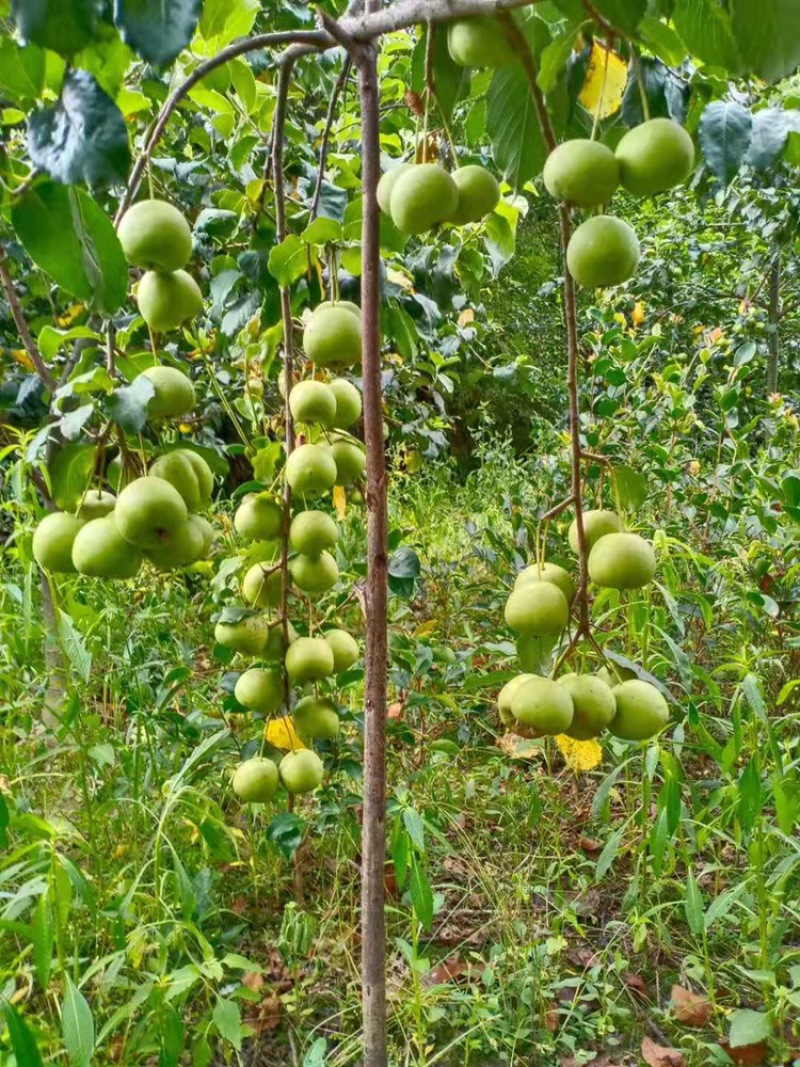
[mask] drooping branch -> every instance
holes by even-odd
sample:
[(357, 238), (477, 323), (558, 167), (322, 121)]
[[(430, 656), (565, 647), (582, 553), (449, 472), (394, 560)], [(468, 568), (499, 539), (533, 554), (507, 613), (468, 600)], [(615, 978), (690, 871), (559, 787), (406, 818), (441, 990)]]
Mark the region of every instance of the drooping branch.
[(0, 280), (8, 302), (14, 322), (23, 345), (37, 374), (43, 383), (48, 392), (52, 395), (56, 388), (56, 382), (45, 362), (36, 342), (33, 337), (24, 316), (7, 264), (7, 258), (4, 250), (0, 247)]

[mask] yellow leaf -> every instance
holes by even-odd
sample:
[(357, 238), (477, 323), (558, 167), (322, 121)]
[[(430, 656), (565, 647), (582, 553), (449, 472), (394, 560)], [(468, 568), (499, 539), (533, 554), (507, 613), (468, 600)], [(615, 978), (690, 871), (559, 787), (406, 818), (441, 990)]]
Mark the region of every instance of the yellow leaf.
[(24, 349), (12, 349), (11, 354), (13, 359), (27, 370), (31, 371), (34, 369), (33, 364), (26, 350)]
[(460, 314), (458, 318), (458, 326), (462, 328), (467, 325), (473, 322), (475, 318), (474, 310), (470, 308), (465, 308)]
[(634, 327), (640, 326), (643, 322), (645, 318), (645, 313), (643, 304), (637, 301), (631, 314), (631, 320)]
[(614, 51), (595, 40), (593, 44), (589, 64), (583, 86), (579, 96), (580, 102), (592, 116), (596, 114), (599, 119), (605, 119), (613, 115), (620, 109), (628, 78), (627, 66), (624, 60)]
[(84, 304), (77, 303), (70, 306), (61, 316), (57, 318), (57, 326), (64, 328), (69, 327), (84, 311)]
[(281, 718), (271, 719), (264, 731), (266, 740), (275, 747), (285, 751), (300, 749), (305, 747), (297, 734), (291, 716)]
[(420, 625), (414, 632), (414, 637), (421, 637), (428, 636), (435, 632), (438, 626), (437, 620), (432, 619)]
[(596, 739), (576, 740), (565, 735), (557, 735), (556, 741), (568, 768), (576, 773), (588, 771), (599, 765), (602, 760), (602, 749)]
[(333, 489), (333, 501), (337, 514), (340, 519), (344, 518), (346, 510), (346, 489), (342, 486), (335, 486)]
[(387, 269), (387, 280), (398, 285), (408, 291), (413, 293), (414, 289), (412, 280), (403, 272), (393, 269)]

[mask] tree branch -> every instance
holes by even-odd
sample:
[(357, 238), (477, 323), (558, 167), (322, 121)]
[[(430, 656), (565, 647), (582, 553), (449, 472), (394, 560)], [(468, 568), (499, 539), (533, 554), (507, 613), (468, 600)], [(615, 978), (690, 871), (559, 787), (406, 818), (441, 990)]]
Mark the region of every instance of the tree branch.
[(384, 34), (410, 27), (419, 23), (437, 23), (459, 18), (478, 16), (495, 16), (513, 9), (534, 5), (540, 0), (398, 0), (388, 8), (372, 13), (367, 13), (358, 18), (344, 16), (338, 24), (342, 33), (356, 41), (368, 41)]
[(320, 147), (319, 168), (310, 210), (310, 216), (311, 220), (315, 219), (318, 211), (330, 137), (336, 109), (339, 99), (350, 73), (352, 65), (352, 58), (348, 55), (345, 59), (331, 96)]
[(35, 370), (48, 392), (52, 395), (56, 388), (56, 382), (45, 362), (26, 322), (7, 264), (7, 258), (4, 250), (0, 247), (0, 281), (4, 290), (18, 334)]

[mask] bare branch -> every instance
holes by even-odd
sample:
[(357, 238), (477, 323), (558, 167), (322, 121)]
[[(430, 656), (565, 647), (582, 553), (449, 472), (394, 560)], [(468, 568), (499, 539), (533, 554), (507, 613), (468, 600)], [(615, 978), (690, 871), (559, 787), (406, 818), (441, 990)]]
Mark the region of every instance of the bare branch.
[(4, 250), (0, 247), (0, 281), (9, 304), (14, 322), (23, 345), (37, 374), (51, 395), (55, 391), (56, 385), (55, 380), (46, 364), (26, 322), (7, 264), (7, 258)]
[(319, 168), (310, 210), (310, 219), (315, 219), (318, 211), (327, 156), (329, 142), (336, 110), (340, 96), (350, 74), (352, 63), (352, 58), (348, 55), (344, 61), (342, 69), (332, 92), (320, 147)]
[(459, 18), (475, 16), (495, 16), (510, 10), (534, 5), (539, 0), (399, 0), (384, 10), (356, 18), (346, 16), (339, 20), (338, 26), (343, 34), (357, 41), (372, 40), (384, 34), (407, 28), (419, 23), (437, 23)]

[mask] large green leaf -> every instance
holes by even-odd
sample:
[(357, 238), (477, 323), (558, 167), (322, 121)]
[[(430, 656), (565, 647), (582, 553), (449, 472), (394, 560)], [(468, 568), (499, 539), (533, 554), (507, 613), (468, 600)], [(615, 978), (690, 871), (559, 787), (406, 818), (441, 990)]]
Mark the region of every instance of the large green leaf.
[(62, 1007), (62, 1032), (67, 1053), (73, 1067), (90, 1067), (95, 1043), (94, 1021), (90, 1007), (84, 996), (75, 986), (68, 974), (65, 974), (66, 986)]
[(309, 247), (297, 235), (290, 235), (271, 249), (268, 260), (268, 268), (270, 273), (278, 282), (281, 287), (288, 287), (302, 276), (308, 268), (310, 253)]
[(106, 404), (109, 415), (124, 429), (129, 432), (138, 433), (143, 429), (147, 419), (147, 406), (154, 393), (153, 383), (147, 376), (140, 374), (131, 385), (118, 388), (109, 397)]
[(112, 314), (125, 300), (128, 282), (128, 269), (122, 249), (111, 220), (87, 192), (52, 182), (44, 182), (33, 187), (13, 208), (12, 221), (18, 237), (33, 260), (65, 290), (103, 314)]
[(11, 38), (1, 38), (0, 43), (0, 93), (14, 103), (19, 103), (35, 99), (39, 94), (43, 86), (45, 73), (45, 52), (34, 45), (22, 47)]
[(12, 0), (11, 11), (22, 39), (67, 56), (71, 56), (85, 46), (91, 39), (95, 30), (97, 6), (96, 0)]
[(169, 0), (169, 4), (161, 0), (114, 0), (114, 20), (127, 44), (146, 60), (158, 66), (166, 66), (190, 43), (201, 15), (203, 0)]
[(594, 0), (593, 7), (608, 23), (625, 33), (633, 33), (646, 12), (647, 8), (647, 0)]
[(754, 169), (762, 172), (769, 170), (783, 154), (791, 127), (790, 113), (778, 108), (768, 108), (754, 113), (752, 119), (752, 137), (746, 160)]
[(733, 34), (746, 70), (772, 83), (793, 73), (800, 64), (800, 4), (795, 0), (732, 0), (731, 5)]
[(722, 67), (730, 71), (736, 71), (740, 63), (729, 15), (717, 0), (677, 0), (673, 14), (674, 26), (692, 55), (710, 65)]
[(546, 145), (543, 139), (525, 72), (517, 66), (497, 71), (489, 87), (487, 106), (487, 132), (493, 148), (496, 163), (502, 170), (504, 177), (514, 188), (519, 189), (528, 181), (540, 173), (547, 155)]
[(705, 159), (710, 169), (721, 182), (728, 183), (737, 174), (749, 151), (752, 137), (752, 118), (750, 112), (739, 104), (716, 101), (707, 106), (701, 118), (699, 128), (699, 138)]
[(123, 181), (129, 170), (131, 159), (127, 128), (123, 116), (114, 102), (99, 86), (95, 78), (85, 70), (71, 70), (65, 77), (60, 99), (54, 105), (43, 108), (31, 115), (28, 125), (29, 151), (34, 164), (58, 181), (67, 184), (83, 181), (91, 185), (105, 185)]
[(58, 508), (69, 511), (75, 509), (89, 483), (96, 461), (96, 446), (82, 443), (70, 443), (57, 450), (50, 464), (49, 469), (52, 496)]
[(6, 1002), (3, 1006), (3, 1012), (13, 1053), (18, 1067), (42, 1067), (42, 1059), (35, 1039), (23, 1018), (10, 1003)]

